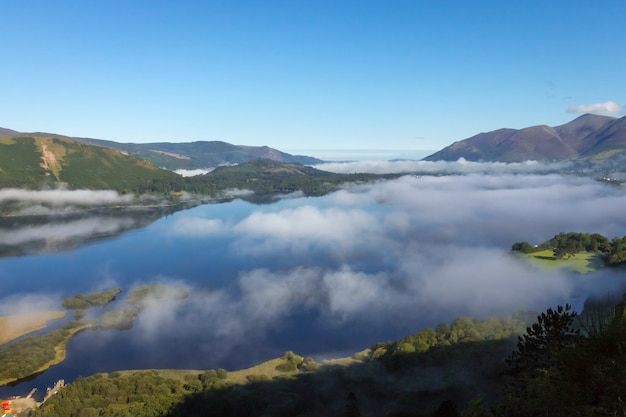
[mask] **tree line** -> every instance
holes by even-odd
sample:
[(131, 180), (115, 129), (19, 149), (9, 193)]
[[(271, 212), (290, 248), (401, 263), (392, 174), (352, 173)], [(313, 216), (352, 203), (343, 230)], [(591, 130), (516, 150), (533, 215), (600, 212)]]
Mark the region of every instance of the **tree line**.
[[(481, 320), (457, 319), (450, 324), (424, 330), (400, 340), (373, 346), (370, 355), (358, 364), (340, 367), (322, 366), (313, 371), (303, 369), (298, 373), (286, 373), (284, 377), (251, 379), (245, 384), (236, 384), (228, 380), (228, 372), (220, 369), (171, 377), (154, 370), (100, 374), (78, 379), (50, 399), (40, 408), (32, 412), (33, 417), (56, 416), (97, 417), (132, 416), (137, 417), (164, 416), (303, 416), (326, 415), (349, 416), (443, 416), (462, 417), (606, 416), (623, 415), (626, 407), (623, 401), (626, 391), (626, 306), (622, 301), (606, 315), (583, 314), (583, 319), (567, 305), (541, 312), (511, 346), (511, 336), (528, 317), (528, 312), (504, 319), (489, 318)], [(487, 392), (475, 376), (482, 374), (493, 382), (490, 388), (502, 393), (487, 404), (481, 396)], [(443, 389), (440, 378), (452, 380), (466, 375)]]
[[(426, 329), (398, 341), (377, 344), (365, 352), (357, 354), (350, 365), (323, 365), (288, 352), (276, 368), (281, 374), (277, 377), (260, 374), (249, 375), (245, 384), (233, 383), (225, 370), (215, 370), (175, 377), (155, 371), (142, 371), (95, 375), (75, 381), (35, 412), (34, 416), (179, 416), (247, 416), (344, 415), (349, 409), (352, 414), (358, 408), (362, 415), (384, 415), (390, 410), (417, 410), (428, 415), (443, 400), (462, 391), (461, 397), (469, 399), (475, 394), (476, 383), (472, 387), (458, 388), (462, 378), (469, 375), (476, 379), (497, 377), (504, 367), (503, 359), (512, 348), (514, 337), (522, 332), (530, 313), (520, 313), (503, 319), (492, 317), (474, 320), (463, 317), (433, 329)], [(437, 392), (431, 392), (432, 382), (424, 377), (423, 367), (436, 370), (448, 379)]]

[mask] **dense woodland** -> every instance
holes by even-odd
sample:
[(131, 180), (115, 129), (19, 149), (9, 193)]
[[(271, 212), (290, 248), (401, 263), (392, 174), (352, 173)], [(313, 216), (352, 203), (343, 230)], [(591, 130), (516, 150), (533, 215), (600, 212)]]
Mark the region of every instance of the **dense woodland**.
[(593, 252), (598, 253), (603, 256), (607, 264), (611, 266), (619, 265), (626, 262), (626, 236), (621, 238), (616, 237), (611, 240), (597, 233), (592, 234), (586, 233), (559, 233), (549, 240), (541, 244), (534, 246), (527, 242), (517, 242), (512, 245), (512, 251), (516, 251), (524, 253), (533, 253), (549, 249), (554, 251), (554, 257), (557, 259), (563, 259), (580, 252)]

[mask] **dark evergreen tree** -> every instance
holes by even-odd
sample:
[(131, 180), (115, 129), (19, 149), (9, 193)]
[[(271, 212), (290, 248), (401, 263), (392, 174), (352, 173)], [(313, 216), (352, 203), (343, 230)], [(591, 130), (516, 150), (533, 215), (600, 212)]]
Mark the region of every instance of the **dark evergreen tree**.
[[(527, 328), (527, 333), (518, 337), (517, 349), (510, 354), (506, 361), (510, 368), (510, 372), (514, 380), (505, 390), (505, 415), (512, 416), (566, 415), (570, 410), (572, 393), (567, 389), (572, 387), (568, 382), (567, 357), (571, 356), (582, 340), (580, 333), (573, 326), (577, 313), (573, 311), (571, 305), (558, 306), (556, 310), (550, 309), (538, 316), (537, 322)], [(547, 415), (545, 410), (550, 410)]]
[(360, 411), (358, 403), (356, 396), (353, 392), (350, 392), (347, 397), (346, 402), (346, 409), (345, 416), (348, 417), (360, 417)]
[(450, 400), (444, 400), (440, 405), (436, 412), (435, 411), (434, 417), (460, 417), (460, 414), (455, 404)]

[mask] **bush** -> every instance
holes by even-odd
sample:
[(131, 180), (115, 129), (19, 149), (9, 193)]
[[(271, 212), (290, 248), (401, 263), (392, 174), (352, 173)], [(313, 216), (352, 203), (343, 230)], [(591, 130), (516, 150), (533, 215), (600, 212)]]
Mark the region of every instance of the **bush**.
[(288, 362), (277, 365), (275, 369), (278, 371), (283, 372), (294, 372), (297, 370), (297, 366), (295, 363), (291, 362)]
[(260, 374), (258, 375), (249, 375), (245, 378), (250, 382), (261, 382), (270, 381), (270, 377), (264, 374)]

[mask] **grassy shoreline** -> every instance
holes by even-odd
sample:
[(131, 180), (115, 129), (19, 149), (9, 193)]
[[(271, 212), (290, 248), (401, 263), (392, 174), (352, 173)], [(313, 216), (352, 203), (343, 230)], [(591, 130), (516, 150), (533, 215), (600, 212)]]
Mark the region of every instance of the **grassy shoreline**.
[(35, 373), (39, 373), (44, 371), (55, 365), (59, 364), (65, 360), (67, 353), (67, 345), (72, 338), (77, 334), (83, 331), (95, 328), (95, 325), (91, 323), (87, 323), (79, 327), (72, 329), (66, 337), (54, 347), (55, 353), (55, 358), (47, 363), (41, 366)]
[[(42, 347), (37, 349), (44, 349), (51, 348), (54, 352), (54, 357), (22, 375), (10, 376), (0, 379), (0, 386), (21, 380), (43, 372), (65, 360), (67, 352), (66, 348), (69, 341), (77, 334), (83, 331), (94, 328), (98, 325), (93, 322), (85, 322), (67, 326), (49, 333), (44, 336), (39, 336), (43, 338), (54, 336), (63, 332), (67, 333), (57, 340), (52, 346), (45, 346), (45, 341)], [(27, 363), (27, 358), (20, 358), (18, 353), (18, 362)], [(11, 345), (8, 349), (13, 348), (21, 351), (20, 346), (16, 345)]]

